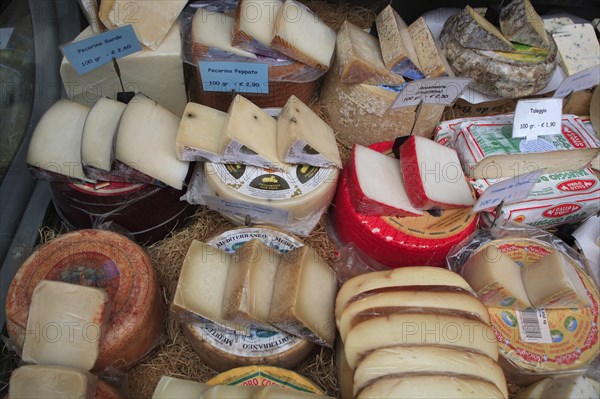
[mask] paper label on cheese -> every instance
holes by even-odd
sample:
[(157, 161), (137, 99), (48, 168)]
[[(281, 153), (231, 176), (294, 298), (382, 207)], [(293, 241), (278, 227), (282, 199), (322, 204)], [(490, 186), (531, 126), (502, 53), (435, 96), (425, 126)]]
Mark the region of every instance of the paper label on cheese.
[(544, 343), (552, 343), (552, 338), (548, 324), (546, 309), (535, 309), (537, 310), (520, 311), (516, 311), (517, 319), (518, 319), (519, 331), (520, 336), (523, 342)]
[(425, 78), (425, 76), (412, 61), (408, 58), (405, 59), (397, 64), (392, 68), (391, 72), (412, 80), (416, 80)]
[(531, 306), (522, 302), (517, 299), (502, 285), (497, 282), (493, 282), (487, 286), (477, 291), (477, 296), (485, 303), (498, 303), (503, 307), (519, 309), (524, 309)]
[(253, 220), (260, 220), (266, 223), (273, 223), (279, 225), (288, 225), (290, 218), (290, 213), (285, 210), (266, 206), (249, 202), (230, 199), (227, 199), (220, 197), (204, 195), (203, 198), (208, 208), (214, 211), (228, 213), (241, 216), (243, 218), (249, 218), (249, 222)]
[(78, 183), (69, 183), (68, 186), (80, 192), (91, 195), (98, 196), (109, 196), (130, 194), (138, 191), (145, 187), (145, 184), (135, 183), (136, 184), (113, 182), (103, 182), (101, 183), (88, 183), (84, 184)]
[(183, 144), (181, 151), (181, 155), (180, 160), (185, 161), (195, 161), (199, 159), (197, 158), (202, 158), (214, 163), (223, 162), (223, 155), (217, 154), (197, 148), (194, 148)]
[(220, 374), (206, 382), (211, 385), (224, 385), (261, 386), (275, 385), (288, 387), (293, 390), (322, 395), (322, 391), (314, 384), (305, 378), (291, 371), (280, 368), (260, 365), (258, 366), (251, 366), (236, 368)]
[(220, 162), (240, 162), (258, 166), (265, 168), (279, 168), (268, 160), (243, 144), (235, 140), (231, 140), (224, 150), (223, 156)]
[(322, 165), (325, 167), (336, 167), (336, 164), (325, 157), (313, 148), (306, 142), (298, 138), (289, 148), (285, 159), (289, 162), (311, 165)]

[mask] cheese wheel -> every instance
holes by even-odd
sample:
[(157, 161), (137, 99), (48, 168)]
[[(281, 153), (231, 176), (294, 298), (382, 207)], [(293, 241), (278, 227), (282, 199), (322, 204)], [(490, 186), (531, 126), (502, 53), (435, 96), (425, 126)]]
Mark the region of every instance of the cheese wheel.
[[(334, 202), (333, 215), (333, 225), (340, 240), (344, 243), (354, 242), (362, 251), (381, 264), (392, 268), (413, 265), (443, 266), (447, 255), (451, 248), (469, 236), (475, 229), (477, 222), (477, 216), (471, 212), (471, 208), (448, 210), (443, 210), (432, 214), (428, 213), (420, 217), (406, 217), (402, 218), (390, 217), (371, 216), (358, 213), (352, 205), (350, 188), (348, 182), (347, 171), (343, 171)], [(383, 142), (370, 147), (384, 153), (391, 152), (392, 142)]]
[(242, 385), (255, 385), (264, 386), (273, 385), (282, 386), (296, 390), (317, 395), (323, 395), (322, 390), (314, 383), (303, 376), (292, 371), (277, 367), (261, 365), (238, 367), (219, 374), (206, 382), (208, 385), (229, 385), (233, 386)]
[[(106, 290), (112, 304), (112, 311), (100, 345), (100, 351), (94, 370), (101, 370), (108, 366), (125, 369), (137, 362), (157, 344), (161, 335), (164, 312), (151, 260), (143, 249), (130, 240), (116, 233), (100, 230), (81, 230), (57, 237), (35, 251), (18, 270), (10, 286), (6, 300), (7, 330), (18, 348), (22, 349), (25, 336), (30, 303), (33, 290), (41, 280), (55, 280), (97, 287)], [(44, 334), (43, 328), (39, 333)]]

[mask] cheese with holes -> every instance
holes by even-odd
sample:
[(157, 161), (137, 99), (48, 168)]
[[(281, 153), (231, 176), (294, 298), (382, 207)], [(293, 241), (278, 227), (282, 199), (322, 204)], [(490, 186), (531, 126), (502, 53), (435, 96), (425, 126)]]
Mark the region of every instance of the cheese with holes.
[(232, 45), (241, 48), (251, 51), (256, 48), (258, 44), (261, 48), (259, 51), (263, 52), (265, 48), (269, 48), (271, 42), (275, 20), (280, 8), (283, 4), (283, 0), (240, 0), (236, 9), (233, 31)]
[(425, 76), (431, 78), (447, 76), (453, 77), (454, 74), (447, 61), (444, 55), (441, 51), (436, 40), (429, 29), (423, 17), (420, 17), (408, 27), (418, 58), (421, 69)]
[(550, 40), (544, 26), (543, 20), (536, 11), (529, 0), (514, 0), (500, 10), (500, 29), (505, 37), (510, 41), (537, 47), (548, 48)]
[(392, 215), (400, 217), (407, 216), (420, 216), (424, 213), (412, 205), (407, 192), (407, 186), (401, 172), (401, 161), (361, 145), (355, 145), (349, 167), (351, 194), (352, 201), (356, 211), (369, 215)]
[(215, 161), (222, 158), (223, 137), (224, 127), (228, 120), (228, 114), (218, 110), (196, 103), (190, 102), (186, 107), (180, 124), (176, 138), (176, 150), (178, 159), (185, 161), (194, 161), (207, 159), (211, 161)]
[(533, 306), (537, 308), (571, 308), (586, 307), (590, 306), (590, 302), (587, 296), (586, 289), (570, 261), (566, 256), (559, 251), (554, 251), (537, 262), (526, 266), (521, 271), (524, 286), (528, 296)]
[(434, 374), (458, 374), (478, 378), (492, 383), (502, 394), (503, 398), (508, 399), (508, 389), (503, 371), (497, 363), (485, 355), (472, 351), (458, 349), (432, 345), (410, 346), (401, 346), (377, 349), (369, 353), (359, 362), (354, 374), (354, 390), (355, 394), (372, 382), (380, 378), (384, 378), (388, 375), (394, 375), (427, 373)]
[(455, 36), (461, 45), (467, 48), (472, 48), (486, 50), (512, 51), (513, 47), (510, 41), (505, 38), (499, 30), (482, 16), (476, 13), (473, 8), (467, 5), (455, 18), (455, 25), (460, 34)]
[(50, 399), (55, 398), (92, 399), (96, 398), (96, 391), (97, 377), (86, 371), (80, 369), (56, 366), (27, 365), (18, 368), (12, 372), (9, 384), (8, 397), (15, 399), (44, 398)]
[(89, 166), (105, 171), (110, 171), (114, 157), (113, 150), (115, 137), (121, 117), (126, 105), (120, 102), (106, 98), (101, 98), (91, 109), (87, 116), (83, 130), (81, 150), (82, 161), (84, 165)]
[(287, 56), (303, 63), (325, 71), (329, 68), (334, 52), (336, 41), (336, 33), (304, 5), (294, 0), (286, 0), (277, 15), (273, 29), (273, 36), (271, 40), (271, 48), (282, 53)]
[(337, 36), (336, 49), (336, 60), (340, 63), (342, 70), (341, 81), (344, 83), (355, 83), (396, 85), (400, 85), (405, 82), (402, 77), (391, 72), (387, 69), (381, 54), (381, 49), (377, 38), (364, 31), (348, 21), (345, 21), (340, 29)]
[(280, 329), (293, 335), (305, 338), (312, 342), (331, 347), (335, 338), (334, 305), (337, 287), (336, 275), (326, 262), (322, 260), (316, 252), (307, 246), (304, 246), (284, 254), (276, 275), (269, 319), (271, 324)]
[(209, 385), (203, 383), (166, 376), (162, 376), (154, 390), (152, 399), (196, 399), (202, 397), (203, 392), (209, 389)]
[(132, 26), (139, 41), (146, 46), (153, 50), (157, 49), (163, 41), (171, 28), (178, 18), (180, 13), (187, 3), (187, 0), (101, 0), (99, 12), (99, 18), (108, 29), (130, 25)]
[(270, 248), (257, 239), (253, 239), (239, 248), (235, 253), (230, 266), (224, 293), (223, 304), (223, 316), (227, 321), (265, 330), (271, 330), (274, 328), (269, 323), (269, 315), (276, 276), (281, 257), (280, 253)]
[(124, 111), (119, 126), (117, 136), (115, 154), (116, 159), (137, 170), (176, 189), (182, 189), (189, 167), (189, 163), (177, 159), (174, 145), (181, 119), (164, 108), (158, 103), (142, 94), (138, 94), (129, 102)]
[(571, 24), (557, 28), (553, 31), (552, 36), (556, 44), (561, 59), (560, 64), (567, 75), (573, 75), (577, 73), (596, 66), (600, 64), (600, 45), (593, 26), (590, 24)]
[(277, 120), (277, 145), (279, 158), (282, 162), (307, 164), (320, 167), (334, 167), (343, 168), (333, 130), (326, 123), (298, 98), (292, 95), (285, 104)]
[(198, 8), (194, 15), (192, 25), (192, 37), (194, 52), (198, 51), (202, 52), (208, 51), (208, 48), (214, 48), (245, 57), (252, 58), (256, 58), (256, 55), (247, 51), (232, 46), (232, 40), (234, 21), (233, 17), (225, 14), (212, 11), (205, 8)]
[(94, 182), (85, 176), (82, 165), (81, 152), (81, 147), (84, 124), (89, 111), (88, 107), (66, 100), (59, 100), (46, 111), (34, 129), (27, 153), (27, 163), (34, 167), (67, 177), (68, 178)]

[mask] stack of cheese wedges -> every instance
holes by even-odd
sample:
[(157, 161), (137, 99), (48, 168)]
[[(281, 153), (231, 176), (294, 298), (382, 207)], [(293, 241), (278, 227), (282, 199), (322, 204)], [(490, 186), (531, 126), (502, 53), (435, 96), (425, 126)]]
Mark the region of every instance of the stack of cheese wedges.
[(184, 261), (171, 309), (180, 315), (194, 314), (233, 330), (243, 333), (251, 327), (268, 330), (283, 331), (322, 345), (332, 346), (335, 335), (335, 326), (333, 320), (334, 301), (337, 285), (335, 274), (331, 269), (311, 248), (304, 246), (282, 254), (268, 247), (258, 239), (252, 239), (231, 255), (199, 241), (193, 241)]
[(356, 398), (395, 398), (406, 397), (437, 398), (441, 397), (508, 398), (507, 388), (503, 372), (496, 362), (498, 357), (497, 343), (489, 324), (489, 315), (485, 306), (475, 295), (466, 281), (457, 274), (446, 269), (425, 267), (408, 267), (389, 271), (373, 272), (357, 276), (345, 282), (338, 293), (336, 301), (335, 316), (343, 345), (345, 358), (353, 374), (353, 393)]

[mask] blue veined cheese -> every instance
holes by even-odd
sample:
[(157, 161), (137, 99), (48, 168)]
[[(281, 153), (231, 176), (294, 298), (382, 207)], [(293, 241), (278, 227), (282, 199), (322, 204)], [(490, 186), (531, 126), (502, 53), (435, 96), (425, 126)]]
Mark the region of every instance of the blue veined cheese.
[(561, 56), (561, 66), (568, 76), (572, 75), (600, 64), (600, 46), (593, 27), (591, 24), (573, 24), (563, 26), (554, 30), (552, 34), (552, 37), (556, 43), (559, 52)]

